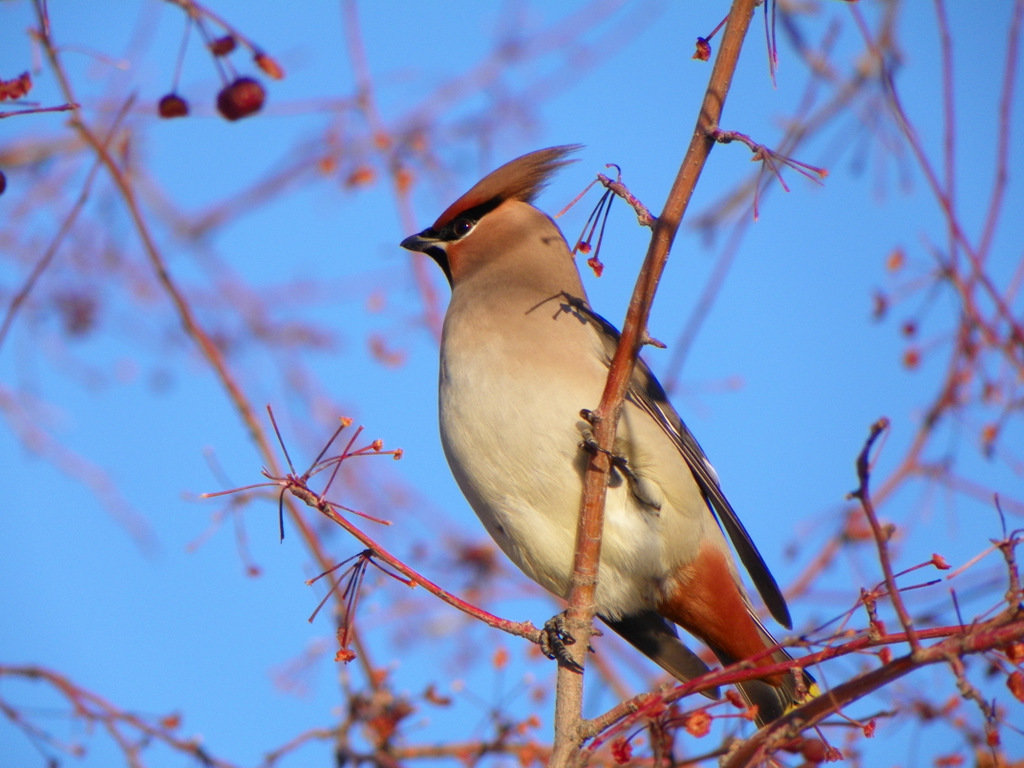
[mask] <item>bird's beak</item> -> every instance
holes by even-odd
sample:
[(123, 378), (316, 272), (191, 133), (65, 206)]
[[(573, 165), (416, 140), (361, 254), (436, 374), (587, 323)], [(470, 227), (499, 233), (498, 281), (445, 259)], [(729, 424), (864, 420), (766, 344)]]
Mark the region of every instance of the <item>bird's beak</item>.
[(426, 229), (419, 233), (408, 237), (401, 241), (400, 246), (405, 249), (416, 252), (427, 253), (430, 248), (439, 242), (438, 238), (434, 235), (430, 229)]
[(411, 251), (423, 253), (433, 259), (441, 268), (450, 285), (453, 285), (451, 271), (445, 244), (432, 228), (427, 228), (419, 233), (406, 238), (400, 243), (401, 247)]

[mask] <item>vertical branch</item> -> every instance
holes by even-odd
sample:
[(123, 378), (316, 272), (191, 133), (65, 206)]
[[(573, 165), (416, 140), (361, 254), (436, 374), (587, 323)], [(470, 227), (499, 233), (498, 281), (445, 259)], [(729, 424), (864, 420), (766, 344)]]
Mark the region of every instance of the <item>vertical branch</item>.
[(890, 600), (906, 633), (907, 639), (913, 651), (920, 651), (921, 645), (912, 621), (898, 589), (888, 548), (889, 533), (882, 529), (876, 514), (869, 490), (870, 470), (870, 452), (876, 440), (889, 426), (889, 420), (884, 417), (872, 424), (869, 435), (857, 459), (856, 464), (859, 485), (857, 489), (851, 493), (849, 497), (858, 499), (869, 523), (878, 549), (879, 558)]
[[(943, 134), (944, 195), (948, 201), (950, 214), (948, 221), (955, 220), (956, 196), (955, 192), (956, 168), (955, 164), (956, 152), (955, 139), (956, 135), (953, 65), (953, 41), (943, 0), (934, 0), (936, 16), (938, 22), (941, 53), (943, 121)], [(956, 237), (951, 228), (948, 234), (948, 249), (950, 262), (955, 266), (957, 259)]]
[(1022, 16), (1024, 16), (1024, 2), (1017, 0), (1014, 6), (1007, 32), (1006, 57), (1003, 74), (1003, 85), (1000, 96), (998, 111), (998, 127), (993, 185), (984, 227), (978, 247), (979, 254), (984, 258), (988, 253), (1001, 211), (1009, 176), (1009, 157), (1011, 126), (1015, 89), (1014, 85), (1019, 66), (1019, 46)]
[[(647, 323), (654, 296), (681, 220), (714, 143), (713, 132), (717, 127), (745, 37), (754, 11), (755, 0), (734, 0), (725, 30), (690, 142), (661, 214), (654, 223), (651, 241), (630, 302), (618, 347), (614, 356), (600, 403), (593, 413), (594, 435), (600, 449), (591, 456), (585, 474), (566, 627), (577, 642), (569, 648), (575, 661), (582, 666), (592, 631), (605, 501), (610, 464), (607, 451), (612, 448), (621, 408), (640, 349), (647, 337)], [(566, 765), (581, 741), (582, 697), (582, 676), (564, 665), (559, 667), (555, 711), (555, 739), (550, 766)]]
[[(415, 222), (411, 209), (409, 175), (401, 167), (396, 155), (391, 151), (392, 139), (376, 104), (373, 79), (363, 40), (358, 5), (354, 0), (345, 0), (343, 6), (346, 47), (357, 84), (356, 93), (357, 104), (364, 114), (372, 132), (374, 145), (384, 156), (391, 155), (390, 168), (392, 186), (404, 231), (413, 231)], [(440, 307), (440, 301), (431, 278), (429, 260), (415, 257), (409, 260), (415, 285), (423, 303), (423, 321), (438, 342), (443, 319)]]

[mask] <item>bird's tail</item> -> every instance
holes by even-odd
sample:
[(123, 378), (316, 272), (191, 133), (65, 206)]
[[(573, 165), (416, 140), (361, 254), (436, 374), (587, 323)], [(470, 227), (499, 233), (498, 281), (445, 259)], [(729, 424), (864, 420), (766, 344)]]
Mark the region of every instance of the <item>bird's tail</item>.
[[(615, 620), (601, 617), (605, 623), (678, 680), (684, 682), (702, 675), (710, 671), (708, 666), (690, 649), (680, 640), (674, 627), (652, 610), (638, 613)], [(718, 698), (718, 688), (703, 692), (711, 698)]]
[[(761, 727), (779, 718), (801, 704), (822, 693), (814, 679), (805, 669), (794, 668), (786, 672), (767, 678), (755, 679), (736, 683), (743, 698), (749, 705), (757, 707), (756, 724)], [(757, 662), (758, 665), (776, 664), (790, 661), (794, 658), (783, 649), (779, 648), (770, 655)], [(737, 661), (712, 646), (717, 657), (726, 665)], [(777, 645), (777, 641), (761, 626), (766, 647)]]
[[(707, 665), (680, 640), (673, 626), (655, 612), (647, 611), (613, 620), (602, 617), (605, 623), (681, 682), (690, 680), (709, 671)], [(761, 679), (755, 679), (737, 683), (740, 693), (749, 706), (757, 706), (756, 723), (760, 727), (782, 716), (800, 704), (820, 694), (820, 690), (812, 676), (804, 670), (797, 669)], [(759, 665), (783, 663), (793, 659), (784, 649), (779, 648), (769, 656), (757, 661)], [(776, 646), (777, 642), (764, 628), (755, 616), (751, 614), (766, 648)], [(740, 660), (709, 643), (711, 649), (723, 664), (727, 665)], [(717, 689), (704, 693), (714, 698), (718, 696)]]

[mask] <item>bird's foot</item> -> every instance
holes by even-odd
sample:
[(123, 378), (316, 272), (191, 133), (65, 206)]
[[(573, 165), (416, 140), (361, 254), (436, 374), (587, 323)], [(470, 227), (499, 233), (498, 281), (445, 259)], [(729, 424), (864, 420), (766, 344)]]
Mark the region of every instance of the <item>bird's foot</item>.
[(575, 644), (576, 640), (565, 628), (566, 614), (562, 612), (550, 618), (543, 626), (540, 639), (540, 649), (547, 658), (555, 660), (575, 672), (582, 672), (582, 667), (570, 655), (568, 647)]
[(594, 415), (590, 410), (584, 409), (579, 412), (582, 420), (576, 423), (582, 438), (580, 448), (591, 454), (602, 453), (608, 457), (612, 467), (618, 471), (631, 482), (636, 482), (636, 477), (629, 465), (626, 456), (601, 448), (594, 436), (592, 427)]
[(634, 471), (626, 456), (613, 450), (602, 449), (594, 437), (592, 426), (595, 419), (594, 413), (586, 409), (580, 411), (581, 420), (577, 422), (577, 428), (581, 435), (580, 448), (592, 455), (600, 453), (608, 457), (612, 469), (611, 484), (617, 483), (616, 475), (625, 478), (633, 495), (653, 514), (658, 514), (663, 504), (663, 492), (651, 478), (643, 476)]

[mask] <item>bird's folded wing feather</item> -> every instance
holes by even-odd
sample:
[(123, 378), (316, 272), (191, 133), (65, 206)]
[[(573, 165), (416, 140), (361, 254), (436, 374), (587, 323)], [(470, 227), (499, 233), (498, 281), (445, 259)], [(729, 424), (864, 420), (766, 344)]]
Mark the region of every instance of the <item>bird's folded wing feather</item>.
[[(611, 628), (680, 681), (687, 681), (698, 677), (710, 671), (706, 663), (681, 641), (672, 625), (654, 611), (646, 611), (611, 620), (603, 616), (602, 620)], [(717, 687), (703, 692), (711, 698), (717, 698), (719, 694)]]
[[(715, 471), (697, 441), (672, 406), (659, 382), (642, 359), (638, 358), (626, 398), (653, 418), (673, 442), (691, 471), (706, 501), (732, 542), (736, 552), (773, 617), (788, 629), (792, 626), (789, 611), (781, 591), (753, 541), (722, 491)], [(596, 330), (600, 333), (610, 363), (620, 336), (618, 330), (610, 323), (585, 305), (578, 305), (575, 309), (594, 322)]]

